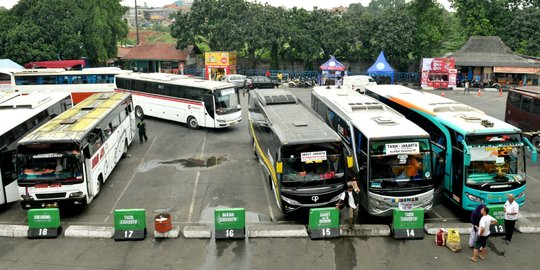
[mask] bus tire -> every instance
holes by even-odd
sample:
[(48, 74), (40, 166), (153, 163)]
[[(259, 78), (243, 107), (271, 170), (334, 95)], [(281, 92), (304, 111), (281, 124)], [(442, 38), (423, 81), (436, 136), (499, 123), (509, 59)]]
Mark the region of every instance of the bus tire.
[(268, 179), (269, 189), (272, 190), (273, 190), (272, 182), (272, 178), (271, 175), (268, 175)]
[(127, 139), (125, 139), (124, 148), (121, 158), (123, 158), (127, 157), (128, 153), (128, 144)]
[(139, 117), (139, 119), (144, 117), (144, 113), (143, 109), (139, 106), (136, 106), (135, 109), (135, 114), (138, 119)]
[(540, 151), (540, 136), (534, 136), (531, 141), (531, 142), (535, 147), (537, 151)]
[(187, 120), (187, 124), (188, 128), (193, 129), (197, 129), (199, 127), (198, 124), (198, 123), (195, 117), (191, 116), (189, 116)]
[(94, 197), (100, 196), (99, 195), (101, 192), (101, 190), (103, 186), (103, 178), (101, 174), (100, 174), (98, 178), (97, 184), (97, 188), (96, 193)]

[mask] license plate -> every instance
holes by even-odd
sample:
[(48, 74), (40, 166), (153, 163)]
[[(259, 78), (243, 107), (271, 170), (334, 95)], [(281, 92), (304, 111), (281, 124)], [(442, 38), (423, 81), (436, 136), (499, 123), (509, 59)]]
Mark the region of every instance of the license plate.
[(35, 188), (47, 188), (50, 186), (47, 184), (37, 184), (36, 183)]
[(50, 185), (51, 188), (55, 188), (62, 187), (62, 184), (60, 183), (54, 183)]
[(51, 184), (37, 184), (36, 183), (35, 188), (55, 188), (62, 187), (62, 184), (60, 183), (55, 183)]

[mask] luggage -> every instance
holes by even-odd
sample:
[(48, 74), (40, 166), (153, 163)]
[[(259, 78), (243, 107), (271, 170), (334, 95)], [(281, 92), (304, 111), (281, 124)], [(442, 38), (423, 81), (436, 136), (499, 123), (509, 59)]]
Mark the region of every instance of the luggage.
[(478, 235), (474, 225), (472, 226), (474, 227), (472, 227), (469, 239), (469, 243), (468, 243), (470, 248), (473, 248), (478, 237)]
[(447, 233), (445, 229), (441, 228), (440, 227), (437, 231), (435, 239), (435, 242), (437, 246), (443, 246), (445, 245), (446, 237), (446, 233)]
[(459, 232), (458, 233), (457, 229), (449, 229), (447, 235), (446, 241), (446, 245), (451, 251), (456, 252), (460, 251), (461, 249), (461, 244)]

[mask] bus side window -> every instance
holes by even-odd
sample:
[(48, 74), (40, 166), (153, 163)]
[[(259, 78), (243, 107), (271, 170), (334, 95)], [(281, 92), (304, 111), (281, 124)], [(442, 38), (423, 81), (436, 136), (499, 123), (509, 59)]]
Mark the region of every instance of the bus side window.
[(517, 108), (520, 108), (521, 96), (521, 94), (514, 92), (509, 92), (509, 98), (508, 96), (509, 103), (513, 106)]
[(97, 128), (99, 129), (95, 129), (88, 135), (88, 139), (90, 146), (90, 155), (94, 155), (102, 145), (103, 143), (103, 139), (101, 129)]
[(521, 109), (522, 111), (527, 112), (531, 112), (532, 102), (533, 101), (532, 98), (524, 96), (522, 98)]
[(532, 112), (537, 115), (540, 115), (540, 99), (536, 99), (535, 98), (533, 107)]
[(125, 84), (125, 82), (126, 80), (122, 78), (117, 78), (116, 80), (116, 84), (118, 88), (126, 89)]

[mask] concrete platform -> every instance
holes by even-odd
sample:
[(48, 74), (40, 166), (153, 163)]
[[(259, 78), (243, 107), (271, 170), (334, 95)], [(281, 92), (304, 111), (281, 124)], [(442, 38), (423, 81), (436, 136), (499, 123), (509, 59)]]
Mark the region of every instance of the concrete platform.
[(424, 225), (425, 232), (428, 234), (433, 235), (437, 234), (436, 233), (439, 228), (450, 229), (457, 229), (460, 235), (468, 235), (471, 233), (472, 225), (469, 223), (428, 223)]
[(390, 236), (391, 230), (389, 225), (366, 225), (356, 224), (353, 229), (354, 230), (349, 230), (347, 225), (340, 225), (340, 236), (345, 237), (377, 237)]
[(28, 233), (28, 226), (26, 225), (0, 225), (0, 237), (27, 237)]
[(300, 237), (308, 237), (307, 228), (303, 225), (274, 225), (276, 224), (268, 225), (260, 225), (249, 225), (247, 229), (247, 234), (248, 238), (280, 238), (287, 237), (291, 238)]
[(185, 226), (183, 229), (183, 235), (186, 239), (187, 238), (210, 239), (212, 236), (212, 231), (210, 227), (209, 226), (201, 225), (197, 225), (195, 226)]
[(528, 222), (518, 222), (520, 221), (516, 222), (515, 228), (518, 232), (523, 233), (540, 233), (540, 221)]
[(180, 228), (177, 226), (175, 226), (169, 231), (165, 233), (161, 233), (154, 230), (154, 238), (178, 238), (180, 235)]
[(114, 232), (114, 227), (96, 226), (87, 226), (75, 225), (71, 225), (65, 230), (64, 235), (65, 237), (78, 238), (104, 239), (112, 239)]

